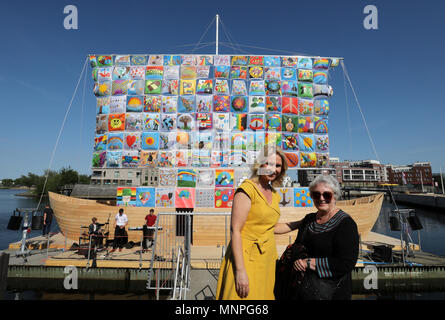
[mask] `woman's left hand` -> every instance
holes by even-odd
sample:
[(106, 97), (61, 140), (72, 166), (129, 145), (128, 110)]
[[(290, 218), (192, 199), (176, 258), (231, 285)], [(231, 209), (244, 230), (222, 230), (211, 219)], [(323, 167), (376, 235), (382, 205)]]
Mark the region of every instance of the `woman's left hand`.
[(307, 267), (307, 259), (297, 259), (299, 260), (295, 260), (294, 265), (294, 269), (298, 271), (305, 271)]

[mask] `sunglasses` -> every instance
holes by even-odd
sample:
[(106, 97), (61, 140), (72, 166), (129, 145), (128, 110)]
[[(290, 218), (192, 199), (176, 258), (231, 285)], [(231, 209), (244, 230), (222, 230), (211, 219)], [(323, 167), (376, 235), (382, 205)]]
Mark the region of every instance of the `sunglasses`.
[(331, 192), (325, 192), (321, 193), (316, 191), (311, 193), (311, 197), (315, 200), (319, 201), (321, 198), (322, 195), (324, 199), (328, 204), (332, 199), (333, 197), (333, 193)]

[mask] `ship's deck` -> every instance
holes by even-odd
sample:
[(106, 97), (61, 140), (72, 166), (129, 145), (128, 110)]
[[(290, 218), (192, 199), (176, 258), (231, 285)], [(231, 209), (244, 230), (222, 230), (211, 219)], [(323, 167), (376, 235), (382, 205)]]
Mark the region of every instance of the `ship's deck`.
[[(41, 256), (41, 265), (48, 266), (74, 266), (83, 267), (87, 266), (88, 260), (85, 256), (77, 253), (73, 250), (67, 250), (73, 245), (74, 241), (64, 238), (62, 234), (58, 233), (49, 238), (49, 241), (43, 236), (27, 239), (27, 247), (35, 252), (40, 252)], [(140, 254), (141, 246), (135, 246), (130, 249), (123, 249), (122, 252), (117, 251), (107, 254), (107, 250), (98, 252), (96, 261), (97, 267), (108, 268), (141, 268), (145, 269), (150, 267), (152, 256), (152, 251), (150, 251)], [(221, 260), (224, 252), (224, 247), (206, 246), (191, 246), (191, 267), (195, 269), (219, 269)], [(390, 246), (395, 252), (400, 251), (400, 239), (394, 238), (371, 231), (361, 243), (361, 249), (365, 250), (372, 250), (372, 246), (381, 245)], [(154, 264), (154, 268), (173, 268), (171, 257), (157, 257)], [(433, 254), (416, 263), (431, 265), (436, 265), (440, 264), (445, 265), (445, 259), (434, 258)], [(12, 252), (19, 250), (20, 246), (20, 242), (14, 242), (9, 245), (9, 251)], [(24, 264), (23, 258), (16, 258), (11, 256), (10, 264)], [(415, 252), (417, 257), (426, 255), (418, 251), (419, 249), (418, 245), (412, 244), (411, 245)], [(284, 251), (285, 245), (277, 246), (277, 250), (279, 255)], [(363, 262), (360, 258), (356, 266), (363, 266)], [(46, 256), (46, 248), (48, 248), (48, 259)], [(90, 259), (89, 265), (91, 268), (92, 262)]]

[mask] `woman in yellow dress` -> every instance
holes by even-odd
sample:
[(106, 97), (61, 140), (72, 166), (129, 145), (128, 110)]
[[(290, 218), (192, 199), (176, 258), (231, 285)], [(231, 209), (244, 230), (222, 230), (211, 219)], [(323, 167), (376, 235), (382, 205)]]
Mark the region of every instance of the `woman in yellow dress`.
[(277, 254), (274, 233), (284, 233), (292, 230), (288, 227), (277, 223), (280, 217), (279, 201), (280, 197), (273, 187), (281, 187), (287, 167), (286, 157), (280, 148), (266, 145), (254, 166), (251, 178), (244, 181), (236, 191), (232, 207), (231, 222), (231, 239), (220, 269), (217, 287), (216, 300), (235, 300), (239, 299), (260, 300), (274, 300), (275, 269)]

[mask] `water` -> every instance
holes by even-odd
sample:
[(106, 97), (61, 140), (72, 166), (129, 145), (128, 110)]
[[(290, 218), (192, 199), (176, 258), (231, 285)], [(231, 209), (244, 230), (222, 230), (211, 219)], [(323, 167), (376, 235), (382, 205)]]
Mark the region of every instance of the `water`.
[[(439, 255), (445, 256), (445, 213), (433, 209), (419, 208), (415, 208), (423, 227), (420, 233), (421, 246), (423, 251)], [(9, 243), (21, 240), (21, 231), (12, 231), (6, 229), (10, 216), (15, 208), (35, 208), (39, 202), (36, 199), (16, 196), (14, 195), (25, 191), (19, 190), (10, 190), (0, 189), (0, 250), (8, 248)], [(4, 298), (9, 299), (49, 300), (54, 299), (66, 300), (75, 299), (102, 299), (106, 300), (119, 299), (129, 299), (133, 300), (146, 299), (154, 299), (146, 295), (134, 295), (130, 293), (124, 294), (90, 294), (74, 293), (70, 294), (64, 293), (56, 293), (40, 292), (36, 290), (17, 293), (12, 292), (8, 292)], [(352, 297), (355, 299), (366, 299), (368, 300), (381, 299), (415, 300), (430, 299), (445, 299), (445, 293), (437, 292), (407, 292), (403, 293), (399, 293), (380, 295), (359, 295)], [(372, 231), (400, 239), (400, 232), (391, 231), (389, 226), (388, 219), (390, 214), (394, 207), (391, 203), (385, 201), (378, 219), (372, 230)], [(41, 230), (36, 230), (31, 232), (30, 237), (41, 235)], [(413, 242), (418, 243), (417, 230), (412, 233)], [(53, 220), (52, 232), (57, 231), (57, 223)], [(399, 208), (414, 208), (411, 206), (405, 206), (399, 205)]]
[[(410, 208), (415, 209), (417, 215), (422, 224), (423, 228), (420, 232), (420, 240), (421, 250), (430, 253), (442, 256), (445, 256), (445, 212), (438, 209), (425, 208), (401, 205), (397, 205), (401, 209)], [(380, 214), (372, 230), (372, 231), (395, 238), (400, 239), (400, 231), (391, 231), (389, 224), (389, 217), (393, 209), (395, 208), (393, 204), (386, 201), (384, 201)], [(418, 231), (411, 231), (411, 236), (414, 243), (419, 244)]]
[[(38, 204), (38, 199), (20, 196), (14, 196), (17, 194), (23, 193), (27, 190), (7, 189), (0, 189), (0, 250), (7, 249), (10, 243), (20, 241), (22, 237), (22, 230), (7, 230), (9, 219), (13, 212), (17, 208), (36, 208)], [(42, 234), (42, 230), (32, 230), (28, 237), (35, 237)], [(51, 230), (53, 232), (58, 229), (54, 218), (53, 220)], [(41, 207), (47, 203), (47, 200), (42, 202)]]

